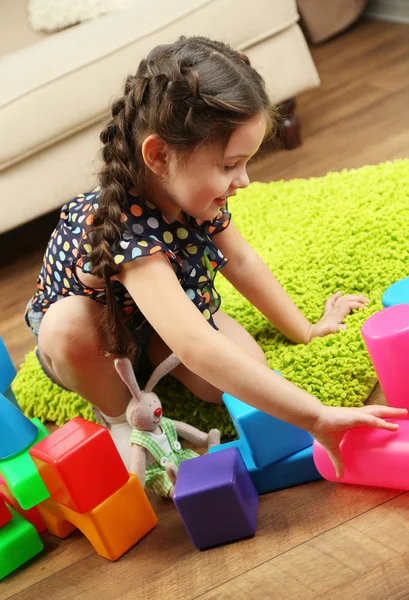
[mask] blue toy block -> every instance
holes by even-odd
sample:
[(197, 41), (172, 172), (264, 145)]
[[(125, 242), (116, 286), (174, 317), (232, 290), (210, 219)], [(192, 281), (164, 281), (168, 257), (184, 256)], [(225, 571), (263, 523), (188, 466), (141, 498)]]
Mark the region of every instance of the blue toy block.
[(313, 437), (306, 431), (267, 414), (225, 393), (223, 393), (223, 400), (228, 410), (240, 439), (246, 442), (251, 451), (255, 465), (259, 468), (265, 467), (312, 445)]
[(14, 406), (20, 410), (22, 410), (21, 409), (17, 401), (11, 388), (10, 386), (4, 393), (4, 397), (11, 402)]
[(382, 301), (384, 308), (400, 304), (409, 304), (409, 277), (403, 279), (396, 282), (387, 288), (382, 297)]
[(322, 478), (315, 466), (312, 450), (312, 445), (294, 454), (261, 469), (258, 469), (254, 463), (250, 450), (242, 440), (236, 440), (234, 441), (209, 448), (209, 453), (215, 453), (233, 447), (235, 447), (239, 449), (255, 486), (259, 494), (262, 494), (314, 481)]
[(0, 336), (0, 393), (3, 394), (11, 384), (11, 383), (16, 375), (16, 370), (13, 364), (9, 354), (3, 341)]
[(180, 466), (174, 493), (174, 502), (195, 547), (199, 549), (215, 546), (254, 535), (256, 530), (257, 516), (259, 497), (239, 450), (233, 447), (221, 452), (205, 455), (182, 462)]
[(38, 430), (27, 417), (0, 393), (0, 460), (8, 459), (19, 454), (32, 445), (37, 436)]

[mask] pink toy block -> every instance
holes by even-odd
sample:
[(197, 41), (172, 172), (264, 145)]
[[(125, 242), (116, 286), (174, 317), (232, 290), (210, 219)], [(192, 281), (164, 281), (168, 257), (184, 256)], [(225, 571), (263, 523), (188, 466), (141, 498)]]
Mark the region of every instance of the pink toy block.
[(388, 307), (373, 315), (365, 322), (362, 328), (362, 335), (370, 356), (383, 392), (389, 406), (409, 409), (409, 370), (408, 366), (409, 346), (409, 304), (401, 304)]
[(90, 511), (127, 483), (129, 475), (109, 433), (107, 429), (77, 416), (30, 449), (30, 454), (52, 498), (56, 501), (79, 513), (85, 513)]
[(344, 475), (340, 478), (336, 477), (335, 471), (326, 451), (316, 440), (313, 445), (313, 453), (315, 464), (319, 472), (325, 479), (342, 483), (384, 487), (407, 490), (409, 489), (409, 420), (393, 420), (400, 425), (398, 430), (392, 431), (368, 427), (361, 427), (347, 431), (340, 446), (345, 468)]

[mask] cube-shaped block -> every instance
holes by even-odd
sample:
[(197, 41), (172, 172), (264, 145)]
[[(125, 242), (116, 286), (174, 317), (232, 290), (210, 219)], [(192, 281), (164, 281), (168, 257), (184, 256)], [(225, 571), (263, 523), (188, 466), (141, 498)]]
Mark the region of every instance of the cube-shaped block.
[(35, 441), (37, 434), (37, 429), (33, 424), (22, 412), (22, 411), (13, 404), (0, 393), (0, 461), (6, 459), (10, 458), (22, 452), (31, 446)]
[(322, 478), (317, 469), (314, 462), (313, 456), (312, 445), (306, 448), (261, 469), (257, 468), (255, 464), (250, 450), (242, 440), (235, 440), (235, 441), (213, 447), (209, 449), (210, 453), (222, 451), (231, 447), (235, 447), (239, 449), (256, 488), (259, 494), (262, 494), (298, 485), (316, 480)]
[(231, 448), (221, 452), (204, 455), (181, 463), (174, 493), (174, 502), (195, 547), (201, 549), (226, 543), (254, 535), (256, 527), (259, 497), (238, 448)]
[(12, 515), (9, 509), (4, 500), (0, 496), (0, 529), (7, 523), (12, 519)]
[(31, 523), (36, 529), (38, 533), (42, 533), (47, 528), (36, 506), (33, 507), (28, 510), (24, 510), (18, 503), (16, 499), (11, 492), (2, 476), (0, 474), (0, 497), (10, 506), (25, 519)]
[(30, 449), (30, 454), (52, 498), (56, 501), (79, 513), (84, 513), (88, 512), (105, 500), (120, 488), (128, 481), (129, 475), (110, 435), (106, 428), (78, 417), (76, 417), (54, 432), (49, 437)]
[(89, 512), (80, 514), (57, 502), (51, 498), (39, 505), (40, 512), (51, 532), (58, 535), (56, 528), (59, 524), (53, 517), (60, 521), (71, 523), (80, 529), (100, 555), (110, 560), (116, 560), (134, 545), (156, 526), (157, 518), (139, 481), (135, 475), (131, 474), (126, 484), (98, 506), (94, 508)]
[(16, 370), (13, 364), (9, 354), (3, 341), (0, 336), (0, 393), (3, 394), (11, 384), (13, 380), (16, 375)]
[[(21, 453), (11, 458), (0, 461), (0, 471), (12, 494), (23, 509), (28, 510), (47, 498), (49, 494), (45, 485), (38, 472), (27, 449)], [(48, 430), (38, 419), (34, 418), (30, 421), (35, 425), (37, 431), (37, 435), (34, 444), (39, 442), (48, 436)]]
[(12, 518), (5, 526), (0, 529), (0, 580), (12, 572), (43, 550), (43, 544), (38, 534), (33, 525), (12, 509), (11, 508)]
[(409, 276), (403, 279), (396, 282), (387, 288), (382, 297), (382, 303), (385, 308), (399, 304), (409, 304)]
[(306, 431), (267, 414), (225, 393), (223, 396), (223, 400), (228, 410), (240, 439), (244, 441), (251, 450), (255, 465), (259, 468), (269, 465), (312, 445), (314, 438)]

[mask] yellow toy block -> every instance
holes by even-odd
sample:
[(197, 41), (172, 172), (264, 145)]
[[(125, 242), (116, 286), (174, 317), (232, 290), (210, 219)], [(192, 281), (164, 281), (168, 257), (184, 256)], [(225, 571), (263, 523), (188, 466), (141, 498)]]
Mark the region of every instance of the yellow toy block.
[[(127, 483), (103, 502), (89, 512), (80, 514), (50, 498), (38, 505), (40, 513), (47, 524), (52, 522), (52, 516), (75, 525), (87, 538), (94, 547), (97, 553), (110, 560), (115, 561), (133, 546), (157, 525), (158, 520), (144, 491), (139, 481), (135, 475), (131, 474)], [(54, 530), (58, 529), (54, 519)]]

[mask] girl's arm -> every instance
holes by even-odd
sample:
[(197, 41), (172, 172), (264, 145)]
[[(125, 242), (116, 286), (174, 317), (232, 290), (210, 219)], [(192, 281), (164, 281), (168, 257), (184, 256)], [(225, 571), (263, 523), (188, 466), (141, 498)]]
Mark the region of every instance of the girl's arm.
[(340, 432), (354, 426), (366, 424), (394, 430), (397, 426), (375, 417), (396, 417), (407, 413), (398, 409), (374, 406), (363, 409), (335, 409), (323, 406), (319, 400), (289, 382), (259, 362), (236, 343), (211, 327), (182, 289), (168, 261), (163, 254), (159, 253), (149, 257), (140, 258), (120, 266), (120, 273), (117, 277), (127, 289), (146, 318), (159, 335), (187, 368), (216, 387), (265, 412), (309, 431), (331, 450), (333, 457), (338, 460), (338, 473), (341, 459), (336, 454), (339, 443)]
[(334, 294), (326, 303), (322, 319), (317, 324), (311, 324), (298, 308), (279, 283), (265, 263), (244, 239), (234, 225), (230, 223), (229, 227), (221, 233), (215, 236), (214, 241), (223, 254), (230, 259), (229, 263), (223, 268), (222, 273), (242, 295), (248, 299), (272, 324), (291, 340), (297, 343), (308, 343), (313, 337), (326, 335), (345, 328), (342, 322), (347, 314), (353, 309), (362, 308), (368, 300), (362, 296)]

